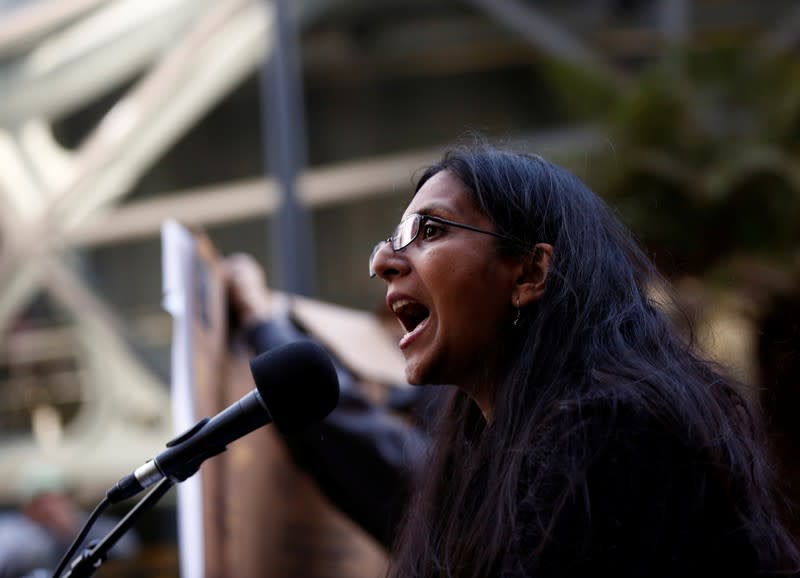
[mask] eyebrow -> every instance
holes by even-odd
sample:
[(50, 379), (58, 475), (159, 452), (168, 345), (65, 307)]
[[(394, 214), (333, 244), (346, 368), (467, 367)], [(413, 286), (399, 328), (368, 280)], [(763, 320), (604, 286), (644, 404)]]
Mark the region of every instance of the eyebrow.
[(438, 203), (434, 203), (423, 207), (415, 211), (416, 214), (434, 216), (439, 216), (439, 214), (445, 215), (441, 218), (447, 218), (456, 216), (453, 212), (451, 207), (444, 204)]

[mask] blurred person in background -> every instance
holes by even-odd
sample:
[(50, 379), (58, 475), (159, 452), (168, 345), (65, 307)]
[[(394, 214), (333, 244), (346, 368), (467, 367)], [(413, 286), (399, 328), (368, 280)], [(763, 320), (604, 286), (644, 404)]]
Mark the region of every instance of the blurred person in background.
[[(49, 577), (83, 526), (87, 516), (72, 495), (65, 480), (58, 470), (43, 464), (38, 464), (30, 467), (21, 477), (21, 493), (26, 497), (19, 510), (0, 514), (0, 578)], [(127, 532), (108, 553), (110, 559), (125, 559), (134, 557), (140, 548), (135, 532)], [(117, 520), (109, 516), (100, 516), (78, 552), (82, 552), (92, 540), (101, 539), (116, 526)]]
[[(339, 363), (332, 353), (339, 381), (340, 393), (338, 406), (326, 419), (306, 432), (283, 438), (295, 463), (312, 476), (319, 488), (335, 506), (385, 547), (390, 547), (408, 498), (412, 473), (428, 446), (428, 435), (423, 426), (429, 419), (429, 408), (435, 405), (434, 392), (415, 388), (392, 389), (385, 404), (370, 399), (359, 385), (355, 376)], [(225, 259), (227, 284), (234, 328), (239, 330), (254, 353), (259, 354), (290, 342), (313, 339), (294, 321), (285, 302), (275, 298), (269, 289), (263, 269), (251, 255), (235, 254)]]

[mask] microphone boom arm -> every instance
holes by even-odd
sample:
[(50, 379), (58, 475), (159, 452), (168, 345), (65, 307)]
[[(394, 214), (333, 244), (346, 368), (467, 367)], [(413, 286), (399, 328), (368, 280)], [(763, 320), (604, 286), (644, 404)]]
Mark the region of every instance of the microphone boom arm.
[(135, 495), (163, 478), (169, 478), (175, 483), (180, 483), (195, 474), (204, 461), (225, 451), (227, 444), (258, 428), (271, 422), (271, 417), (257, 390), (254, 390), (212, 418), (205, 417), (165, 445), (167, 449), (138, 468), (131, 474), (119, 480), (105, 495), (111, 503), (116, 503)]

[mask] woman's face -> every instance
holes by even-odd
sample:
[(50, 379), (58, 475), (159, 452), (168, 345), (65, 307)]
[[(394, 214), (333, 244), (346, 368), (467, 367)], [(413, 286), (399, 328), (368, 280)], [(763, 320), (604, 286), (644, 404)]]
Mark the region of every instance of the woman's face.
[[(414, 242), (395, 253), (389, 243), (383, 244), (373, 258), (374, 272), (387, 282), (387, 304), (406, 331), (399, 344), (406, 360), (406, 378), (412, 384), (458, 384), (475, 398), (492, 385), (487, 380), (504, 333), (510, 331), (514, 312), (513, 293), (516, 267), (514, 258), (500, 256), (496, 249), (496, 239), (489, 235), (425, 220)], [(429, 215), (490, 231), (494, 229), (488, 217), (478, 210), (458, 179), (448, 171), (441, 171), (430, 178), (416, 194), (403, 217), (414, 214)]]

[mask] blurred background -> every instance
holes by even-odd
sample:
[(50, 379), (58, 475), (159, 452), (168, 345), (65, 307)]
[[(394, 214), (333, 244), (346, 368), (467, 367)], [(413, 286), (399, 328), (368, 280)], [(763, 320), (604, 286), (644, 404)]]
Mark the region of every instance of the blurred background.
[[(408, 201), (415, 174), (451, 144), (474, 132), (564, 164), (608, 200), (673, 282), (707, 352), (729, 365), (765, 411), (780, 473), (791, 495), (800, 483), (800, 433), (793, 413), (800, 405), (800, 7), (792, 0), (0, 0), (0, 508), (11, 511), (23, 505), (35, 484), (58, 479), (85, 508), (95, 504), (109, 485), (151, 456), (172, 436), (169, 403), (171, 320), (162, 308), (160, 224), (167, 218), (204, 229), (222, 252), (249, 251), (265, 266), (272, 287), (360, 310), (376, 311), (382, 301), (383, 284), (367, 279), (368, 250), (393, 228)], [(140, 531), (152, 575), (175, 576), (174, 506), (167, 500)]]

